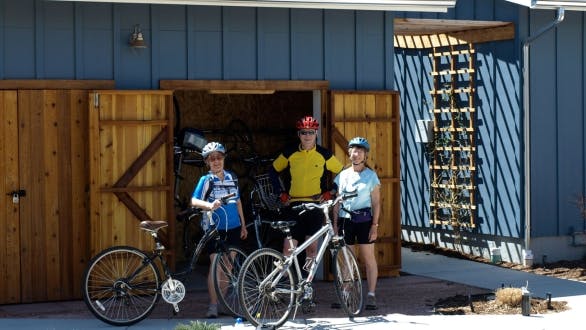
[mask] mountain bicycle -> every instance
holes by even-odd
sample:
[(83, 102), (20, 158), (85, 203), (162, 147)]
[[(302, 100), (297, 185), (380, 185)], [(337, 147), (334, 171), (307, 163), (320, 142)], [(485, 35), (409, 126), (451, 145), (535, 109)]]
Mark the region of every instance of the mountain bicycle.
[[(83, 275), (82, 286), (83, 301), (94, 316), (106, 323), (117, 326), (126, 326), (134, 324), (144, 319), (152, 312), (160, 297), (166, 302), (172, 305), (175, 315), (179, 312), (179, 304), (185, 296), (186, 288), (182, 281), (187, 281), (195, 267), (198, 259), (207, 243), (215, 241), (217, 253), (211, 265), (213, 283), (220, 303), (231, 313), (238, 316), (242, 315), (235, 287), (239, 271), (247, 255), (240, 249), (226, 245), (220, 237), (217, 227), (218, 220), (211, 211), (206, 211), (210, 220), (209, 227), (193, 251), (189, 264), (182, 271), (172, 272), (169, 268), (165, 255), (165, 249), (158, 235), (158, 231), (169, 224), (164, 221), (141, 221), (138, 227), (152, 236), (154, 240), (154, 251), (146, 252), (130, 246), (116, 246), (105, 249), (91, 259)], [(221, 199), (223, 205), (236, 194), (229, 194)], [(193, 209), (193, 213), (202, 212), (201, 210)], [(159, 273), (162, 268), (164, 278)]]
[[(243, 313), (249, 322), (255, 326), (276, 328), (284, 324), (292, 312), (294, 317), (300, 305), (303, 311), (307, 311), (313, 307), (313, 293), (312, 282), (321, 261), (328, 248), (332, 255), (332, 268), (336, 293), (341, 306), (350, 318), (356, 316), (363, 310), (362, 282), (357, 262), (352, 249), (347, 247), (342, 236), (335, 235), (334, 229), (329, 216), (330, 209), (338, 203), (349, 198), (355, 197), (356, 193), (343, 194), (332, 200), (325, 201), (319, 204), (311, 202), (293, 206), (294, 210), (302, 212), (313, 209), (321, 209), (325, 216), (325, 223), (321, 229), (300, 245), (295, 248), (290, 229), (296, 222), (286, 221), (275, 222), (274, 226), (284, 232), (292, 248), (288, 257), (273, 249), (263, 248), (250, 254), (242, 266), (238, 280), (238, 296)], [(318, 252), (315, 259), (305, 264), (303, 268), (307, 271), (307, 276), (303, 277), (297, 256), (311, 244), (319, 239), (323, 239), (318, 248)]]

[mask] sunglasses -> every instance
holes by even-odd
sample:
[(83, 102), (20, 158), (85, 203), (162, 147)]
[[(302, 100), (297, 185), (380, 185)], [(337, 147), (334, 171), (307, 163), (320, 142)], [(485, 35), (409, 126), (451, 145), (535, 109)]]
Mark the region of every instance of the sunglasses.
[(299, 135), (315, 135), (316, 133), (316, 131), (314, 130), (310, 130), (308, 131), (299, 131)]

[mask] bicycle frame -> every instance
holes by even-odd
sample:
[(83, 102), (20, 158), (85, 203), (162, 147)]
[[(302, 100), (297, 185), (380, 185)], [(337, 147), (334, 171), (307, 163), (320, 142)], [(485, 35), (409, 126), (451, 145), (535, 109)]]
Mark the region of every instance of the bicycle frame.
[[(296, 296), (302, 293), (302, 288), (299, 284), (310, 283), (313, 281), (314, 277), (327, 249), (332, 241), (336, 238), (332, 224), (327, 211), (323, 211), (326, 217), (325, 224), (315, 233), (303, 243), (295, 248), (293, 244), (292, 239), (289, 233), (287, 238), (293, 247), (290, 255), (286, 257), (284, 263), (271, 272), (267, 278), (262, 281), (260, 285), (266, 285), (267, 281), (277, 274), (278, 274), (273, 283), (278, 283), (280, 279), (292, 265), (294, 265), (297, 278), (300, 279), (295, 291)], [(308, 272), (307, 277), (303, 278), (297, 257), (300, 254), (312, 243), (320, 239), (323, 238), (315, 258)], [(291, 290), (287, 290), (276, 288), (275, 290), (282, 292), (288, 292)]]
[(197, 261), (200, 257), (201, 253), (208, 242), (212, 241), (212, 239), (219, 239), (219, 232), (215, 226), (207, 231), (197, 244), (195, 249), (191, 256), (190, 262), (183, 271), (177, 272), (171, 275), (176, 276), (184, 276), (189, 274), (195, 269)]

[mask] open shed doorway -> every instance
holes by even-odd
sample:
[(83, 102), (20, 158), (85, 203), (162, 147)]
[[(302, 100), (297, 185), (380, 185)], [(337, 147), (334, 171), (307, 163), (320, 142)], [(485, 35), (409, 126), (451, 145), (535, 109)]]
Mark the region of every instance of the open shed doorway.
[[(312, 115), (320, 119), (322, 137), (327, 130), (325, 105), (324, 101), (328, 84), (323, 81), (314, 82), (266, 81), (165, 81), (161, 83), (161, 89), (173, 89), (176, 145), (184, 146), (185, 136), (195, 133), (204, 138), (206, 142), (216, 141), (224, 144), (227, 150), (225, 168), (237, 173), (246, 220), (251, 221), (251, 200), (250, 193), (254, 185), (254, 175), (267, 173), (272, 161), (284, 146), (298, 142), (295, 125), (298, 119), (306, 115)], [(176, 167), (178, 180), (175, 186), (175, 194), (179, 211), (189, 202), (192, 192), (200, 177), (209, 170), (198, 153), (186, 153), (180, 167)], [(177, 237), (177, 243), (181, 242), (183, 238)], [(201, 141), (201, 147), (206, 143)], [(177, 234), (182, 234), (180, 229)]]

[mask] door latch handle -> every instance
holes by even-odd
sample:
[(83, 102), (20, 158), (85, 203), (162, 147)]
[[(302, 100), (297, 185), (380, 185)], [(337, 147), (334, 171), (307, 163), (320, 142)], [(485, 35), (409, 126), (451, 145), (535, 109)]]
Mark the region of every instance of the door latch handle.
[(15, 190), (8, 193), (6, 194), (9, 196), (15, 196), (22, 197), (26, 196), (26, 190), (22, 190), (23, 189), (19, 190)]
[(26, 191), (21, 189), (22, 190), (15, 190), (6, 194), (9, 196), (12, 196), (12, 201), (14, 204), (18, 204), (20, 199), (20, 197), (22, 197), (26, 196)]

